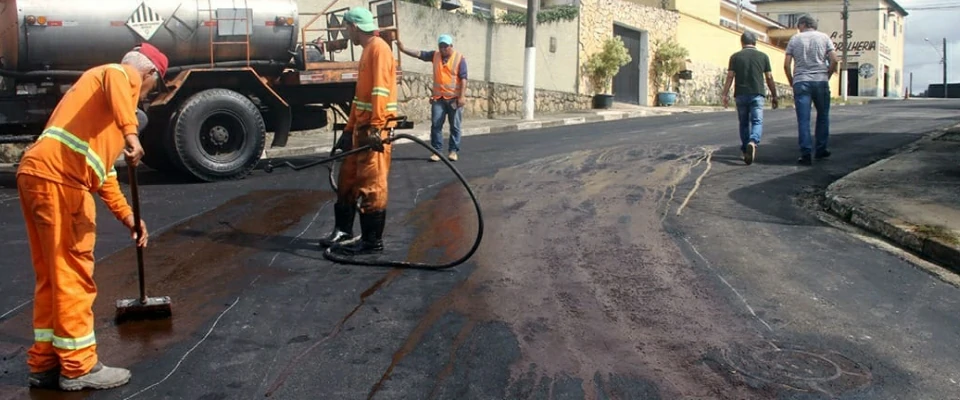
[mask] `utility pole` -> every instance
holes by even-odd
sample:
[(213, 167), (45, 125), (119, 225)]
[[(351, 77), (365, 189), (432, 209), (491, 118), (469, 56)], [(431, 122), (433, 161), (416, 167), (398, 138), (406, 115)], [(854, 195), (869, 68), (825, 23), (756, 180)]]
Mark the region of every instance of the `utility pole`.
[(909, 91), (909, 92), (912, 97), (913, 91), (912, 93), (913, 83), (913, 72), (910, 73)]
[(948, 87), (947, 74), (948, 69), (947, 64), (947, 41), (945, 37), (943, 39), (943, 61), (942, 59), (943, 65), (943, 97), (948, 99), (947, 90)]
[(737, 12), (737, 16), (736, 27), (738, 32), (740, 31), (741, 23), (741, 19), (742, 1), (744, 0), (738, 0)]
[(523, 103), (523, 120), (531, 120), (534, 118), (535, 103), (535, 70), (536, 52), (535, 43), (536, 17), (538, 13), (539, 5), (539, 0), (528, 0), (527, 7), (526, 41), (524, 62)]
[(847, 102), (848, 96), (848, 84), (847, 80), (851, 78), (847, 74), (848, 69), (847, 66), (848, 40), (848, 16), (849, 0), (844, 0), (843, 2), (842, 21), (842, 55), (840, 65), (840, 91), (842, 95), (842, 100)]

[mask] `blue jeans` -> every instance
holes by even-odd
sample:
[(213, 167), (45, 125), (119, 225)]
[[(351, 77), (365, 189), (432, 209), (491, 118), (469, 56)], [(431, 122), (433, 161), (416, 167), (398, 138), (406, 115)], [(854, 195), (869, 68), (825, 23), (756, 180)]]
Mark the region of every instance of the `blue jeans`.
[(442, 130), (445, 118), (450, 122), (450, 139), (448, 147), (450, 152), (459, 152), (460, 148), (461, 133), (461, 125), (463, 112), (463, 108), (457, 106), (457, 99), (439, 99), (437, 100), (432, 100), (431, 146), (437, 151), (441, 151), (443, 142)]
[(739, 121), (739, 130), (741, 142), (741, 152), (746, 151), (748, 142), (760, 143), (762, 132), (764, 96), (760, 95), (737, 95), (735, 98)]
[(810, 136), (811, 102), (817, 113), (815, 131), (815, 142), (814, 146), (817, 154), (821, 154), (827, 150), (829, 130), (830, 89), (828, 81), (805, 82), (797, 82), (793, 84), (795, 106), (798, 125), (798, 142), (800, 150), (802, 156), (809, 156), (815, 150), (811, 147)]

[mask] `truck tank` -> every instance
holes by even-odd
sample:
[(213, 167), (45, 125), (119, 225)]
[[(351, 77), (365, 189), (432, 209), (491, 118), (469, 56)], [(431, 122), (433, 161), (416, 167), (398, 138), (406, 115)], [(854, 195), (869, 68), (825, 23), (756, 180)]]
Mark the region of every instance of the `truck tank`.
[[(211, 29), (214, 42), (244, 42), (248, 26), (250, 34), (249, 59), (285, 63), (291, 59), (291, 53), (297, 46), (299, 20), (297, 3), (293, 0), (186, 0), (182, 1), (140, 0), (108, 0), (88, 1), (66, 0), (0, 0), (0, 68), (6, 72), (26, 73), (46, 70), (79, 71), (108, 62), (118, 62), (126, 52), (139, 43), (149, 42), (166, 53), (171, 67), (211, 63)], [(247, 60), (247, 46), (240, 44), (213, 44), (216, 63)], [(249, 21), (239, 20), (246, 14)]]

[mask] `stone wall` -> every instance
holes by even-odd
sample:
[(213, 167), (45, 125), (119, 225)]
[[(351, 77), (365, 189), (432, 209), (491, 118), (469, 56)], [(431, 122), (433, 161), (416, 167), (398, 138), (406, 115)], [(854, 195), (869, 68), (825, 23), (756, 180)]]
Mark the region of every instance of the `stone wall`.
[[(464, 112), (464, 118), (522, 117), (523, 108), (523, 90), (521, 86), (510, 85), (492, 82), (468, 81), (467, 94), (467, 102)], [(430, 120), (431, 107), (429, 103), (433, 81), (431, 75), (405, 72), (400, 86), (399, 103), (400, 114), (407, 115), (410, 120), (418, 122), (425, 122)], [(559, 112), (588, 109), (591, 107), (591, 97), (563, 92), (537, 89), (535, 100), (535, 109), (536, 113)]]
[[(688, 64), (692, 72), (692, 80), (679, 80), (677, 105), (722, 105), (722, 91), (726, 73), (726, 68), (703, 62), (694, 61)], [(776, 82), (778, 98), (792, 100), (793, 92), (789, 85)], [(732, 97), (735, 89), (732, 85), (729, 93)]]
[[(714, 105), (722, 103), (721, 95), (724, 81), (726, 74), (726, 69), (712, 64), (694, 60), (687, 65), (692, 72), (692, 79), (688, 80), (679, 80), (677, 102), (680, 105)], [(733, 89), (731, 88), (731, 96)]]
[(15, 163), (19, 161), (24, 151), (29, 144), (25, 143), (17, 143), (13, 144), (0, 144), (0, 163)]
[[(646, 61), (647, 65), (646, 71), (652, 71), (651, 63), (656, 50), (656, 41), (675, 37), (680, 14), (660, 8), (652, 7), (625, 0), (581, 0), (580, 20), (579, 59), (581, 65), (585, 64), (589, 56), (600, 49), (605, 40), (613, 36), (613, 27), (615, 23), (633, 29), (647, 32), (649, 45), (647, 49)], [(655, 105), (656, 91), (652, 75), (647, 73), (647, 105)], [(593, 95), (593, 91), (583, 71), (579, 71), (579, 89), (580, 93)]]

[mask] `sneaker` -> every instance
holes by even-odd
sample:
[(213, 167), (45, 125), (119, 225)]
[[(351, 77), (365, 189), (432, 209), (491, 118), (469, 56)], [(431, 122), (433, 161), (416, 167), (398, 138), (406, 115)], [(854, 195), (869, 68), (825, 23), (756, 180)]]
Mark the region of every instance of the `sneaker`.
[(428, 159), (432, 162), (435, 162), (440, 161), (440, 157), (438, 155), (434, 154)]
[(747, 146), (747, 150), (744, 154), (744, 161), (747, 165), (751, 165), (755, 159), (756, 151), (756, 143), (750, 142)]
[(812, 162), (811, 157), (808, 153), (808, 155), (804, 155), (799, 158), (798, 159), (798, 164), (805, 165), (812, 165)]
[(458, 154), (455, 152), (450, 152), (448, 156), (448, 159), (452, 161), (457, 161), (458, 159)]
[(817, 159), (825, 159), (829, 157), (830, 157), (831, 153), (829, 151), (825, 150), (821, 152), (817, 152), (814, 157)]
[(55, 390), (59, 388), (60, 366), (54, 368), (43, 372), (35, 373), (30, 373), (28, 379), (29, 386), (35, 388)]
[(94, 389), (108, 389), (121, 386), (129, 382), (131, 375), (129, 370), (121, 368), (108, 367), (98, 362), (88, 374), (72, 379), (60, 376), (59, 383), (61, 389), (67, 391), (79, 391), (87, 388)]

